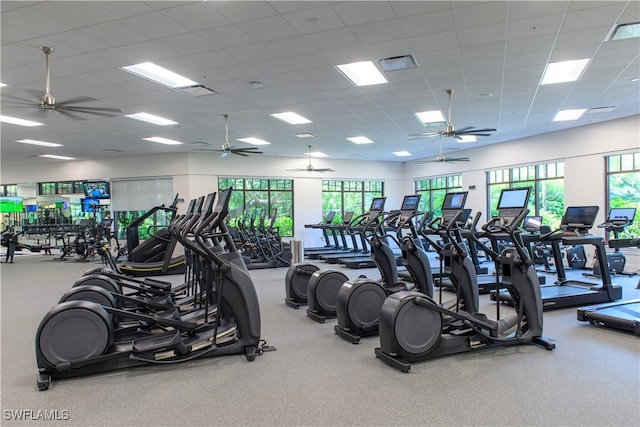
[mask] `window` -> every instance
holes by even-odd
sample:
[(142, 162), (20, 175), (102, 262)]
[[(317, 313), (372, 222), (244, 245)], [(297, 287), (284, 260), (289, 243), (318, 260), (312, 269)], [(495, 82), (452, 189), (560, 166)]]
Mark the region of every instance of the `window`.
[(341, 221), (345, 212), (353, 212), (355, 217), (369, 210), (371, 202), (375, 197), (382, 197), (384, 193), (383, 190), (384, 185), (382, 181), (353, 181), (323, 180), (322, 185), (322, 210), (323, 218), (330, 211), (336, 211), (334, 223)]
[(522, 166), (506, 169), (487, 171), (487, 201), (491, 218), (497, 215), (497, 204), (502, 188), (531, 187), (532, 191), (528, 206), (530, 211), (529, 215), (538, 215), (543, 217), (543, 224), (553, 228), (557, 228), (564, 213), (564, 162), (554, 162), (545, 164)]
[(453, 176), (440, 177), (424, 179), (415, 181), (415, 193), (421, 196), (419, 210), (426, 212), (433, 211), (433, 216), (437, 217), (441, 216), (441, 209), (445, 194), (448, 192), (462, 191), (462, 175), (451, 175)]
[(608, 214), (608, 209), (615, 208), (629, 208), (636, 207), (636, 212), (634, 222), (621, 232), (619, 238), (625, 238), (636, 237), (640, 235), (640, 152), (636, 153), (632, 153), (610, 156), (606, 158), (606, 206), (608, 207), (606, 215)]
[(258, 217), (261, 210), (265, 209), (267, 218), (272, 209), (277, 209), (277, 215), (274, 227), (278, 229), (280, 235), (286, 237), (293, 237), (293, 180), (283, 179), (243, 178), (219, 178), (218, 184), (220, 189), (233, 187), (229, 205), (229, 215), (233, 220), (255, 212)]
[(17, 188), (18, 188), (17, 184), (11, 184), (9, 185), (1, 185), (0, 188), (0, 195), (3, 196), (9, 196), (7, 197), (14, 196), (18, 196), (18, 193)]
[(38, 195), (50, 195), (63, 194), (67, 195), (72, 194), (83, 194), (83, 189), (81, 181), (73, 181), (69, 182), (44, 182), (38, 184)]

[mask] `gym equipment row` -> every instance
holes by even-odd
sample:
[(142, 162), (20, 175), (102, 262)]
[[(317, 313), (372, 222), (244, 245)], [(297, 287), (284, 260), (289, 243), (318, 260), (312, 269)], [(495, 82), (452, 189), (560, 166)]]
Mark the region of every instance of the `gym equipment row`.
[(38, 390), (48, 390), (52, 378), (65, 378), (149, 364), (167, 365), (205, 357), (243, 353), (249, 362), (264, 351), (271, 350), (260, 337), (260, 310), (254, 285), (241, 256), (236, 249), (224, 219), (227, 215), (231, 187), (220, 191), (218, 200), (214, 207), (215, 192), (190, 202), (191, 210), (172, 221), (169, 231), (186, 247), (192, 262), (189, 281), (179, 286), (149, 278), (139, 279), (126, 276), (114, 271), (94, 270), (80, 280), (43, 318), (36, 333), (36, 358), (38, 369)]

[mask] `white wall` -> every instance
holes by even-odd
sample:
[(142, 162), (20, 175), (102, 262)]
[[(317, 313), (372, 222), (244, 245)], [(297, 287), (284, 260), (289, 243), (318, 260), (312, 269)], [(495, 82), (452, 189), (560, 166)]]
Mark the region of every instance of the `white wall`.
[[(241, 157), (235, 156), (221, 158), (215, 153), (170, 154), (68, 162), (44, 162), (40, 159), (33, 167), (3, 165), (0, 181), (5, 184), (94, 179), (119, 179), (162, 176), (173, 177), (173, 189), (186, 201), (217, 189), (217, 177), (261, 177), (294, 179), (295, 215), (295, 236), (303, 238), (308, 246), (322, 245), (319, 232), (305, 229), (304, 224), (320, 222), (321, 212), (321, 179), (384, 180), (388, 209), (394, 209), (400, 205), (403, 196), (414, 192), (413, 181), (419, 178), (451, 175), (461, 173), (464, 190), (475, 184), (475, 190), (470, 190), (467, 207), (485, 212), (486, 198), (486, 170), (561, 160), (565, 161), (565, 204), (580, 205), (596, 204), (604, 207), (604, 158), (607, 154), (629, 151), (637, 151), (640, 147), (640, 115), (627, 118), (585, 126), (513, 141), (455, 152), (455, 156), (469, 156), (471, 161), (451, 164), (427, 163), (371, 162), (354, 160), (312, 159), (316, 168), (331, 167), (335, 172), (324, 173), (288, 172), (284, 169), (306, 167), (307, 158), (280, 158), (264, 156)], [(602, 210), (600, 220), (607, 214)], [(185, 209), (186, 202), (178, 207)]]

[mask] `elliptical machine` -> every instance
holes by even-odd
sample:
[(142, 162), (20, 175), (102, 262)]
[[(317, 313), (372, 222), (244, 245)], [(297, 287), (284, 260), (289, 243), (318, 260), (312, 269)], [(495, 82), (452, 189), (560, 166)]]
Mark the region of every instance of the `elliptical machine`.
[[(355, 344), (359, 343), (360, 337), (377, 335), (380, 308), (388, 295), (397, 291), (412, 289), (414, 285), (408, 285), (398, 281), (398, 276), (395, 255), (386, 240), (391, 238), (402, 249), (403, 263), (408, 264), (408, 269), (416, 274), (416, 285), (421, 292), (433, 295), (433, 280), (428, 259), (424, 250), (418, 250), (417, 246), (422, 248), (413, 222), (416, 216), (421, 215), (417, 210), (420, 198), (419, 194), (404, 197), (400, 211), (386, 217), (368, 234), (363, 230), (362, 234), (370, 243), (373, 260), (383, 277), (378, 281), (362, 277), (346, 281), (342, 285), (338, 293), (336, 307), (337, 323), (334, 327), (335, 334)], [(394, 231), (397, 237), (387, 233), (386, 229), (391, 227), (395, 223)], [(410, 233), (403, 237), (405, 231)]]
[[(260, 339), (260, 315), (258, 299), (253, 283), (240, 255), (236, 250), (224, 220), (228, 212), (228, 203), (232, 188), (220, 190), (218, 203), (213, 213), (206, 218), (194, 232), (194, 238), (206, 256), (205, 262), (211, 266), (214, 280), (205, 287), (209, 293), (204, 300), (208, 304), (215, 300), (215, 307), (204, 306), (216, 314), (213, 321), (207, 320), (202, 324), (177, 317), (138, 313), (103, 306), (94, 302), (76, 300), (64, 302), (53, 307), (41, 321), (36, 334), (36, 358), (38, 369), (38, 390), (48, 390), (51, 378), (64, 378), (147, 364), (172, 364), (209, 356), (232, 354), (244, 354), (249, 362), (266, 349)], [(154, 325), (156, 332), (151, 334), (142, 331), (123, 341), (117, 340), (114, 318), (140, 322), (144, 325)], [(205, 239), (221, 239), (227, 252), (216, 251), (205, 243)], [(205, 314), (205, 319), (211, 318)]]
[(501, 218), (494, 218), (481, 227), (488, 233), (508, 233), (514, 244), (512, 248), (505, 249), (498, 257), (502, 266), (503, 283), (515, 302), (516, 315), (496, 320), (489, 319), (485, 314), (462, 311), (455, 312), (442, 307), (427, 295), (417, 292), (400, 292), (390, 295), (383, 304), (379, 324), (380, 346), (374, 350), (377, 357), (388, 365), (403, 372), (409, 372), (412, 362), (491, 347), (521, 344), (536, 344), (548, 350), (555, 349), (555, 343), (542, 336), (542, 308), (540, 289), (535, 271), (520, 238), (518, 227), (528, 212), (525, 208), (521, 214), (508, 223)]

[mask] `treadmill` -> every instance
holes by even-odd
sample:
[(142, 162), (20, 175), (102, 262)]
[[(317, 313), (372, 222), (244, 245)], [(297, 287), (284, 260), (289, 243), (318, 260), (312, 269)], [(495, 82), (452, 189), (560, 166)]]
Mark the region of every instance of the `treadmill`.
[[(632, 332), (637, 335), (640, 335), (640, 299), (619, 301), (577, 308), (577, 320), (587, 322), (593, 324), (622, 330)], [(616, 249), (632, 247), (636, 247), (640, 249), (640, 238), (632, 238), (630, 239), (613, 239), (609, 241), (609, 247)], [(640, 289), (640, 280), (635, 288)]]
[[(588, 234), (594, 223), (599, 210), (599, 206), (575, 206), (567, 208), (561, 222), (561, 228), (540, 237), (540, 241), (549, 242), (551, 246), (558, 278), (555, 284), (541, 286), (541, 296), (544, 310), (612, 302), (622, 298), (622, 288), (618, 285), (612, 284), (606, 254), (603, 237)], [(567, 278), (564, 267), (560, 245), (566, 246), (585, 245), (589, 244), (594, 246), (602, 274), (600, 278), (602, 284), (571, 279)], [(491, 299), (512, 303), (510, 296), (502, 291), (497, 298), (495, 292), (491, 294)]]
[(355, 242), (355, 236), (359, 234), (364, 248), (356, 253), (355, 249), (351, 254), (336, 254), (332, 257), (324, 256), (320, 258), (330, 263), (339, 263), (347, 266), (351, 265), (355, 268), (375, 267), (368, 249), (367, 244), (366, 234), (372, 232), (375, 225), (379, 223), (379, 218), (384, 212), (384, 205), (386, 201), (386, 197), (375, 197), (372, 201), (368, 211), (352, 219), (346, 227), (346, 232), (351, 235)]
[(327, 226), (332, 224), (336, 213), (335, 211), (329, 211), (323, 221), (317, 224), (305, 224), (303, 227), (313, 229), (318, 229), (322, 230), (324, 241), (325, 239), (325, 245), (320, 247), (316, 247), (304, 248), (304, 253), (309, 252), (331, 250), (336, 249), (339, 245), (336, 239), (333, 246), (330, 241), (329, 235), (327, 231)]
[[(334, 247), (326, 249), (305, 251), (305, 257), (311, 259), (322, 259), (326, 256), (332, 256), (338, 254), (348, 254), (354, 252), (359, 252), (361, 251), (356, 242), (352, 237), (353, 246), (349, 246), (345, 233), (349, 223), (353, 217), (353, 212), (344, 212), (341, 224), (328, 224), (323, 227), (324, 231), (330, 231), (336, 243)], [(340, 244), (338, 241), (338, 235), (340, 238)]]

